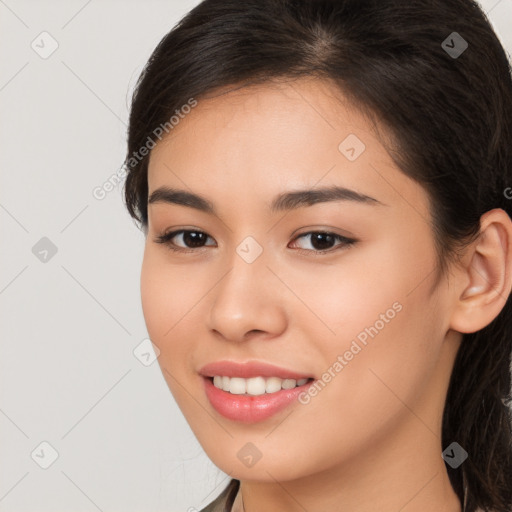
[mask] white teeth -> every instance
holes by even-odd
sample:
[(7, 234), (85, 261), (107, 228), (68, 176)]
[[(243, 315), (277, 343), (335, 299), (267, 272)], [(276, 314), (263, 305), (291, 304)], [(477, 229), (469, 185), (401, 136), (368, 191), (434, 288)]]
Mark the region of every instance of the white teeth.
[(282, 383), (283, 390), (284, 389), (291, 389), (295, 387), (296, 387), (296, 380), (294, 379), (284, 379)]
[[(264, 377), (256, 377), (254, 378), (247, 379), (246, 384), (246, 390), (247, 394), (254, 395), (263, 395), (266, 391), (266, 385)], [(245, 379), (241, 379), (239, 380), (245, 381)]]
[(247, 394), (255, 396), (267, 393), (273, 393), (285, 389), (292, 389), (298, 386), (304, 385), (309, 379), (305, 378), (299, 380), (291, 379), (281, 379), (277, 377), (271, 377), (267, 378), (261, 377), (255, 377), (247, 379), (238, 377), (214, 376), (213, 380), (213, 384), (218, 388), (233, 394)]
[(234, 378), (230, 378), (229, 388), (229, 392), (233, 394), (245, 394), (246, 392), (246, 383), (245, 379), (233, 377)]
[(275, 377), (271, 377), (266, 379), (266, 393), (271, 393), (276, 392), (282, 389), (281, 387), (282, 379)]

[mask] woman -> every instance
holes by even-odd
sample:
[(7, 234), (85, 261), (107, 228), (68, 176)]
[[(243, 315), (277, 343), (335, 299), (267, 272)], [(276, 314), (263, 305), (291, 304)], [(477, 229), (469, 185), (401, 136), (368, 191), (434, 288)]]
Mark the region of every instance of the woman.
[(512, 510), (512, 450), (510, 390), (512, 255), (512, 83), (507, 56), (479, 6), (471, 0), (247, 0), (206, 0), (193, 9), (157, 46), (139, 79), (132, 102), (128, 137), (126, 205), (146, 235), (141, 281), (142, 306), (149, 335), (160, 351), (159, 363), (172, 394), (205, 452), (232, 480), (220, 496), (202, 511), (441, 511)]

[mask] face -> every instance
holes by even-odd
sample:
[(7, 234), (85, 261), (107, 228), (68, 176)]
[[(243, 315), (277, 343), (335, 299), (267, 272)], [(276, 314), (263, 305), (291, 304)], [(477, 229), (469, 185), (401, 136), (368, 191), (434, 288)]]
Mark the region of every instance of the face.
[[(160, 351), (159, 363), (173, 396), (205, 451), (218, 467), (235, 478), (257, 480), (289, 480), (340, 467), (363, 454), (377, 453), (398, 431), (414, 440), (433, 437), (421, 422), (412, 423), (411, 409), (433, 430), (437, 429), (449, 375), (446, 335), (448, 329), (447, 284), (438, 278), (427, 193), (398, 169), (372, 130), (372, 124), (328, 83), (304, 79), (293, 83), (254, 86), (201, 100), (152, 151), (148, 171), (149, 196), (148, 227), (141, 278), (142, 307), (150, 338)], [(205, 365), (216, 361), (269, 363), (310, 379), (300, 387), (257, 396), (219, 390), (200, 372)], [(196, 207), (188, 198), (161, 193), (164, 188), (195, 194), (210, 204), (212, 211)], [(336, 195), (318, 193), (334, 186), (352, 191)], [(212, 374), (237, 376), (227, 370), (218, 370)], [(296, 194), (275, 204), (276, 197)], [(254, 390), (262, 380), (253, 380)]]

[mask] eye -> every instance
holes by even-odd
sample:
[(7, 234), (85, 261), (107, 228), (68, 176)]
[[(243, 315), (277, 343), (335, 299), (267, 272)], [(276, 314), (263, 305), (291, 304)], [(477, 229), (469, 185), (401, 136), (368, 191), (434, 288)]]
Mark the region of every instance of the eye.
[[(196, 230), (177, 230), (157, 236), (154, 242), (166, 245), (170, 250), (181, 252), (195, 252), (194, 249), (203, 247), (207, 238), (211, 238), (204, 232)], [(185, 244), (185, 247), (177, 245), (172, 241), (173, 237)], [(192, 249), (187, 251), (186, 249)]]
[[(157, 243), (163, 244), (173, 251), (180, 252), (194, 252), (198, 249), (205, 247), (206, 240), (210, 237), (204, 232), (197, 230), (176, 230), (157, 236), (154, 241)], [(303, 238), (310, 237), (309, 248), (298, 248), (299, 253), (309, 253), (322, 254), (331, 252), (343, 248), (348, 248), (358, 241), (331, 232), (321, 231), (314, 231), (300, 235), (295, 238), (294, 242)], [(179, 240), (182, 245), (178, 245), (173, 239)], [(339, 245), (332, 246), (335, 241), (339, 241)]]
[[(331, 232), (321, 231), (314, 231), (312, 232), (304, 233), (296, 238), (295, 241), (306, 237), (311, 237), (308, 245), (313, 249), (299, 249), (299, 252), (304, 253), (311, 253), (322, 254), (335, 251), (341, 248), (348, 248), (358, 241)], [(332, 249), (332, 245), (335, 241), (339, 241), (340, 243)]]

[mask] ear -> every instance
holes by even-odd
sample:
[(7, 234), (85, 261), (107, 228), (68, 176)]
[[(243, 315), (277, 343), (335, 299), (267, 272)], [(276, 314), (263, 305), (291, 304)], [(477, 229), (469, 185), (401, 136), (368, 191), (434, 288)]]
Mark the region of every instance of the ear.
[(453, 330), (463, 333), (471, 333), (482, 329), (492, 322), (498, 315), (504, 306), (512, 290), (512, 221), (506, 212), (501, 209), (494, 209), (485, 213), (480, 220), (480, 235), (467, 250), (463, 260), (462, 268), (457, 271), (456, 302), (453, 308), (450, 326)]

